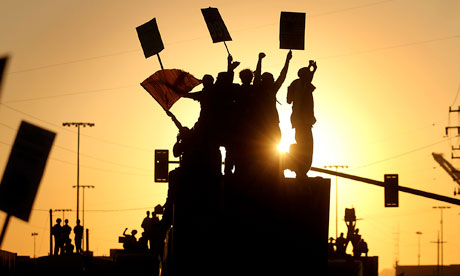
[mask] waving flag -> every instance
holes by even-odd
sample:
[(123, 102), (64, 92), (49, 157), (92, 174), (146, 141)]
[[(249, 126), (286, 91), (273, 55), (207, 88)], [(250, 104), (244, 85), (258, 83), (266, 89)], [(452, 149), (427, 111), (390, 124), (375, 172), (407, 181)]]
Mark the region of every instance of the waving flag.
[(176, 101), (185, 94), (191, 91), (196, 86), (202, 82), (189, 73), (178, 69), (164, 69), (156, 72), (141, 83), (141, 86), (162, 106), (165, 110), (169, 110)]

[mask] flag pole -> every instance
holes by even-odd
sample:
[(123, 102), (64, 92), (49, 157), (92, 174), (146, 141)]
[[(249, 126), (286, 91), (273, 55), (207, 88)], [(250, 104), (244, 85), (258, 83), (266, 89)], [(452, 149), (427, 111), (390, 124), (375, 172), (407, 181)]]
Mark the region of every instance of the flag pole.
[(161, 69), (164, 70), (164, 68), (160, 57), (159, 53), (156, 54), (158, 58), (158, 60), (160, 64)]
[(223, 41), (223, 42), (228, 53), (228, 55), (231, 55), (229, 51), (228, 47), (225, 41)]

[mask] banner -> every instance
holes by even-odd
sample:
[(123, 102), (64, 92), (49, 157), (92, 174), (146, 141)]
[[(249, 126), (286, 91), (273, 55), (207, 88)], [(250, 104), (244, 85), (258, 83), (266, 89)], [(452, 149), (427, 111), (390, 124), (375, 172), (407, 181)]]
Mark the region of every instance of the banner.
[(146, 23), (135, 28), (137, 32), (144, 54), (145, 58), (147, 58), (160, 52), (164, 49), (164, 47), (159, 30), (157, 25), (156, 18), (153, 19)]
[(306, 15), (305, 13), (289, 12), (281, 12), (280, 21), (280, 49), (287, 49), (304, 50), (305, 46), (305, 33)]
[(201, 9), (201, 10), (209, 31), (212, 38), (214, 44), (215, 43), (225, 41), (231, 41), (232, 39), (220, 14), (217, 8), (213, 8), (209, 7), (211, 8)]
[(191, 91), (196, 86), (202, 82), (189, 73), (178, 69), (164, 69), (156, 72), (141, 83), (141, 86), (162, 106), (165, 110), (169, 110), (174, 103), (183, 95)]

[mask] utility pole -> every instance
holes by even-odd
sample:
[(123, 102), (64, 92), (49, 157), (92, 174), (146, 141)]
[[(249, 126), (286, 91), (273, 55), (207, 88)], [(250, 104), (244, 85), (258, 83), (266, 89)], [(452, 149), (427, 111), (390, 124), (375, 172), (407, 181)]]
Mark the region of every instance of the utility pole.
[(418, 266), (420, 266), (420, 259), (421, 255), (420, 250), (420, 238), (422, 234), (422, 232), (418, 231), (416, 233), (418, 237), (418, 257), (417, 255), (418, 259)]
[(36, 257), (36, 253), (35, 255), (36, 250), (35, 252), (36, 246), (36, 236), (39, 234), (35, 232), (32, 232), (31, 235), (33, 237), (34, 241), (34, 260)]
[(431, 243), (436, 243), (437, 245), (437, 276), (440, 276), (441, 271), (440, 262), (440, 245), (443, 246), (441, 245), (445, 242), (441, 241), (440, 242), (439, 232), (438, 230), (438, 234), (437, 241), (431, 241)]
[(54, 209), (54, 211), (61, 212), (62, 212), (63, 216), (62, 214), (62, 221), (64, 224), (65, 218), (65, 212), (69, 212), (73, 210), (71, 209)]
[[(85, 222), (84, 224), (85, 218), (85, 188), (95, 188), (95, 186), (91, 185), (80, 185), (80, 188), (83, 188), (83, 202), (82, 213), (83, 217), (82, 224), (81, 224), (84, 230), (85, 228)], [(84, 234), (82, 243), (85, 239)], [(73, 188), (75, 188), (78, 186), (73, 186)]]
[[(457, 135), (460, 135), (460, 126), (458, 125), (454, 126), (448, 126), (445, 128), (446, 136), (449, 136), (449, 129), (457, 129)], [(457, 152), (460, 150), (460, 146), (455, 147), (453, 144), (451, 148), (452, 149), (451, 156), (452, 159), (459, 159), (460, 157), (455, 154), (454, 155), (454, 151), (458, 151)], [(449, 123), (450, 121), (450, 114), (454, 112), (459, 113), (460, 115), (460, 107), (459, 105), (458, 109), (452, 109), (452, 107), (449, 107)]]
[(78, 221), (79, 217), (79, 186), (80, 188), (79, 181), (79, 158), (80, 138), (80, 126), (87, 127), (85, 126), (92, 127), (96, 124), (92, 123), (80, 122), (64, 122), (62, 125), (66, 127), (70, 127), (73, 126), (77, 127), (78, 131), (78, 135), (77, 152), (77, 199), (77, 213), (76, 217)]
[(52, 211), (53, 213), (52, 209), (49, 210), (50, 220), (50, 230), (49, 232), (50, 236), (49, 234), (50, 240), (50, 247), (49, 256), (53, 255), (53, 238), (52, 234), (53, 220)]
[(441, 266), (443, 266), (443, 244), (445, 243), (443, 237), (443, 210), (446, 209), (450, 209), (450, 206), (433, 206), (433, 209), (440, 209), (441, 211), (441, 218), (440, 222), (441, 232), (441, 237), (440, 241), (441, 247)]
[[(339, 235), (338, 234), (338, 179), (337, 174), (335, 178), (336, 180), (335, 186), (336, 204), (336, 225), (336, 239), (337, 239)], [(326, 165), (328, 166), (324, 166), (324, 168), (335, 168), (336, 172), (338, 172), (338, 169), (345, 169), (349, 167), (346, 165)]]

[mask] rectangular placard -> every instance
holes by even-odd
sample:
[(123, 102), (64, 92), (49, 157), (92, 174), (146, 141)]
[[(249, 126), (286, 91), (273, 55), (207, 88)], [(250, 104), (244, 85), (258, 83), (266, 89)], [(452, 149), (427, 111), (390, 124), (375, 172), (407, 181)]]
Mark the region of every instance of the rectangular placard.
[(211, 8), (201, 9), (201, 10), (209, 31), (214, 44), (215, 43), (225, 41), (231, 41), (232, 39), (222, 18), (217, 8), (213, 8), (209, 7)]
[(305, 33), (306, 15), (305, 13), (291, 12), (281, 12), (280, 21), (280, 49), (305, 50)]
[(164, 47), (155, 17), (153, 19), (141, 25), (136, 28), (137, 32), (144, 54), (145, 58), (147, 58), (160, 52), (164, 49)]
[(2, 180), (0, 184), (0, 209), (7, 213), (28, 222), (34, 200), (46, 165), (47, 159), (56, 135), (55, 133), (23, 121), (20, 126), (4, 172)]

